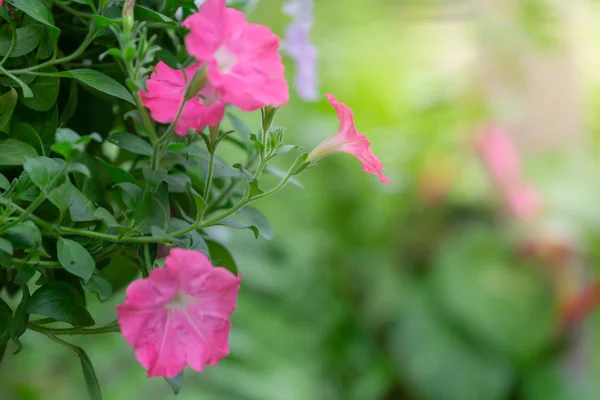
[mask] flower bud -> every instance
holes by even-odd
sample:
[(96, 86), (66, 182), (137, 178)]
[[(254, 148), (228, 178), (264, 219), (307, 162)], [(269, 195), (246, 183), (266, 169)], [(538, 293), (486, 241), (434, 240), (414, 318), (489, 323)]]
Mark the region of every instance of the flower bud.
[(191, 81), (188, 82), (188, 85), (186, 90), (184, 98), (186, 102), (194, 97), (203, 89), (207, 82), (207, 69), (205, 64), (198, 68), (193, 77)]
[(122, 16), (124, 31), (127, 33), (131, 32), (135, 21), (134, 18), (134, 14), (135, 0), (126, 0), (122, 12)]

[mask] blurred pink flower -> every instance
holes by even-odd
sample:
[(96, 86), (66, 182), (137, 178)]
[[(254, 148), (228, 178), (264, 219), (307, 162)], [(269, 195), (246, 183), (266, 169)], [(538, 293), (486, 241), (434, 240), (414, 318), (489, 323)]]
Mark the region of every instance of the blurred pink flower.
[(231, 326), (230, 317), (236, 307), (237, 296), (240, 286), (241, 276), (235, 276), (225, 268), (214, 267), (203, 253), (194, 250), (172, 249), (166, 260), (165, 267), (152, 270), (148, 278), (132, 282), (127, 289), (125, 303), (117, 306), (118, 321), (125, 340), (134, 347), (136, 359), (146, 368), (149, 377), (174, 377), (188, 365), (194, 370), (202, 371), (206, 365), (216, 365), (218, 361), (229, 353), (228, 338)]
[(335, 108), (340, 124), (338, 132), (321, 143), (309, 154), (307, 161), (315, 161), (323, 157), (336, 152), (345, 152), (353, 155), (358, 158), (362, 165), (364, 171), (374, 174), (379, 176), (381, 182), (386, 183), (390, 183), (389, 179), (383, 174), (383, 168), (382, 163), (374, 154), (370, 149), (370, 143), (368, 139), (357, 131), (353, 119), (353, 112), (349, 107), (342, 103), (338, 102), (336, 98), (327, 92), (327, 97), (331, 105)]
[(511, 212), (519, 219), (527, 220), (536, 217), (542, 210), (542, 201), (538, 192), (524, 177), (519, 157), (512, 141), (507, 133), (500, 127), (492, 125), (485, 128), (477, 139), (477, 147), (492, 177), (499, 187)]
[(207, 65), (207, 77), (212, 86), (223, 90), (223, 100), (245, 111), (252, 111), (268, 105), (279, 106), (288, 102), (289, 95), (287, 83), (283, 75), (284, 69), (279, 52), (279, 38), (268, 28), (261, 25), (248, 23), (243, 13), (232, 8), (225, 8), (225, 0), (209, 0), (201, 6), (199, 11), (186, 19), (182, 24), (191, 30), (184, 40), (188, 53)]
[[(143, 105), (149, 109), (152, 117), (156, 121), (162, 123), (170, 123), (175, 120), (177, 112), (186, 91), (186, 78), (190, 81), (201, 64), (196, 64), (183, 70), (174, 70), (161, 61), (156, 66), (156, 70), (146, 82), (147, 91), (140, 91)], [(180, 118), (175, 128), (177, 135), (186, 136), (189, 130), (199, 131), (206, 125), (216, 125), (223, 119), (225, 108), (225, 103), (222, 98), (220, 91), (209, 85), (205, 85), (198, 95), (186, 102)]]
[(2, 6), (4, 1), (5, 0), (0, 0), (0, 6)]

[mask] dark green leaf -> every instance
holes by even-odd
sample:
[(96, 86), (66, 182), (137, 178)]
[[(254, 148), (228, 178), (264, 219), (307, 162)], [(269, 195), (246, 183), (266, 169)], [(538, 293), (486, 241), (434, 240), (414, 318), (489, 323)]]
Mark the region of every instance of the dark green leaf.
[(12, 87), (8, 92), (0, 96), (0, 131), (8, 132), (8, 129), (10, 125), (11, 118), (13, 114), (17, 101), (18, 97), (17, 91)]
[(69, 323), (75, 326), (90, 326), (94, 324), (94, 320), (86, 309), (82, 305), (80, 295), (74, 287), (63, 281), (50, 281), (34, 292), (29, 301), (26, 310), (27, 313), (41, 315), (53, 318), (57, 320)]
[(5, 239), (0, 237), (0, 251), (3, 251), (10, 255), (14, 254), (13, 253), (13, 246), (11, 242)]
[(206, 240), (206, 243), (208, 246), (212, 263), (216, 266), (220, 266), (225, 268), (232, 272), (233, 274), (237, 275), (238, 272), (236, 263), (231, 254), (223, 245), (218, 242), (211, 240)]
[(26, 311), (27, 305), (30, 298), (30, 294), (29, 289), (26, 285), (22, 285), (22, 297), (21, 301), (15, 311), (10, 327), (10, 333), (12, 341), (18, 346), (14, 353), (15, 354), (21, 351), (22, 345), (19, 339), (24, 332), (26, 331), (29, 320), (29, 315)]
[(33, 183), (41, 189), (43, 189), (49, 185), (53, 180), (59, 176), (65, 165), (65, 161), (58, 159), (53, 159), (46, 157), (30, 157), (24, 162), (23, 167), (28, 174)]
[(57, 34), (61, 31), (54, 25), (54, 21), (53, 17), (52, 12), (46, 0), (11, 0), (13, 5), (36, 20), (50, 27)]
[(137, 154), (148, 156), (152, 156), (152, 146), (142, 138), (136, 135), (130, 133), (122, 132), (116, 132), (111, 135), (107, 140), (111, 143), (130, 152)]
[(112, 287), (109, 281), (103, 277), (99, 275), (94, 274), (87, 283), (82, 280), (82, 286), (86, 291), (96, 293), (98, 300), (102, 302), (106, 301), (111, 297), (112, 293)]
[(151, 186), (156, 187), (160, 185), (166, 177), (167, 173), (167, 169), (161, 169), (155, 170), (148, 166), (143, 168), (143, 172), (144, 178)]
[(10, 187), (10, 183), (6, 177), (0, 173), (0, 189), (2, 189), (6, 190)]
[(57, 256), (60, 263), (67, 271), (81, 278), (86, 282), (89, 281), (95, 269), (95, 262), (87, 250), (80, 244), (72, 240), (60, 237), (58, 240), (57, 245)]
[(89, 69), (75, 69), (62, 74), (75, 78), (82, 83), (100, 91), (124, 100), (135, 105), (135, 102), (129, 91), (118, 82), (103, 73)]
[(184, 371), (182, 370), (178, 375), (173, 378), (164, 378), (167, 383), (168, 383), (172, 390), (175, 395), (179, 394), (180, 391), (184, 383)]
[(125, 204), (128, 208), (135, 210), (140, 203), (143, 197), (143, 193), (142, 189), (138, 186), (134, 184), (126, 182), (125, 182), (114, 185), (118, 187), (122, 190), (122, 197)]
[[(17, 42), (13, 52), (10, 55), (11, 58), (20, 57), (33, 51), (38, 45), (43, 37), (44, 29), (41, 25), (27, 25), (17, 29)], [(0, 56), (5, 56), (8, 52), (11, 45), (12, 39), (11, 33), (7, 30), (0, 33)]]
[[(48, 111), (53, 107), (57, 100), (60, 87), (59, 76), (38, 76), (35, 80), (29, 87), (33, 93), (33, 97), (22, 97), (19, 99), (20, 103), (29, 108), (36, 111)], [(42, 69), (41, 72), (52, 73), (57, 73), (57, 69), (53, 66)]]
[(174, 20), (164, 15), (154, 11), (150, 9), (136, 4), (134, 9), (135, 11), (135, 18), (142, 21), (159, 22), (175, 27), (177, 24)]
[(102, 396), (100, 387), (95, 371), (91, 362), (85, 351), (81, 348), (77, 347), (78, 350), (76, 350), (80, 358), (83, 373), (90, 400), (102, 400)]
[(34, 276), (36, 271), (35, 270), (31, 265), (23, 265), (18, 268), (17, 273), (17, 274), (14, 279), (14, 283), (20, 286), (26, 285), (33, 277)]
[(241, 137), (245, 140), (249, 140), (250, 137), (252, 133), (250, 129), (248, 127), (240, 118), (233, 114), (228, 112), (227, 115), (236, 132), (238, 132)]
[(26, 157), (35, 157), (38, 155), (35, 149), (29, 144), (13, 139), (4, 139), (0, 141), (0, 150), (0, 165), (14, 166), (15, 165), (22, 165), (25, 161)]
[(39, 230), (33, 222), (29, 221), (24, 221), (12, 227), (6, 232), (6, 237), (12, 242), (14, 249), (26, 249), (37, 248), (41, 243), (41, 235)]
[(70, 83), (69, 96), (67, 102), (64, 107), (60, 115), (59, 124), (63, 126), (74, 116), (77, 108), (78, 102), (78, 87), (76, 81), (71, 81)]
[(116, 184), (124, 182), (128, 182), (135, 185), (135, 178), (128, 172), (122, 169), (111, 164), (107, 163), (99, 157), (95, 157), (96, 159), (102, 166), (107, 172), (111, 178)]
[(32, 126), (27, 123), (23, 122), (17, 122), (12, 124), (11, 131), (11, 138), (18, 140), (25, 143), (28, 143), (35, 147), (38, 153), (44, 155), (44, 150), (42, 141), (36, 130)]
[(164, 177), (164, 181), (168, 184), (169, 192), (178, 193), (184, 193), (186, 189), (191, 183), (189, 176), (185, 174), (178, 171), (176, 171)]
[(9, 306), (5, 302), (5, 301), (0, 298), (0, 345), (5, 344), (10, 338), (10, 329), (12, 317), (12, 311)]

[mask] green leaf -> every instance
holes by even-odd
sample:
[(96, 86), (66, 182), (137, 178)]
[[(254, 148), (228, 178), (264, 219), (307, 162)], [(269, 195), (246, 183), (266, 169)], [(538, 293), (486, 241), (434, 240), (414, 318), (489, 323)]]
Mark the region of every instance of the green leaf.
[(112, 287), (110, 282), (102, 276), (94, 274), (87, 283), (82, 280), (82, 286), (86, 291), (95, 293), (97, 297), (100, 302), (105, 302), (111, 297), (112, 293)]
[(18, 97), (17, 91), (12, 87), (8, 92), (0, 96), (0, 131), (8, 132), (8, 129), (10, 125), (11, 118), (13, 114), (17, 101)]
[(23, 347), (19, 339), (23, 335), (27, 328), (27, 325), (29, 321), (29, 315), (26, 311), (27, 305), (30, 298), (30, 294), (29, 289), (26, 285), (22, 285), (22, 297), (21, 301), (15, 311), (10, 327), (10, 334), (12, 341), (16, 344), (17, 348), (14, 353), (15, 354), (21, 351), (22, 347)]
[(135, 105), (135, 101), (127, 89), (115, 80), (104, 74), (95, 70), (87, 69), (77, 69), (64, 72), (61, 75), (74, 78), (82, 83), (102, 92), (124, 100)]
[(206, 240), (206, 245), (207, 243), (209, 249), (211, 261), (215, 266), (220, 266), (225, 268), (235, 274), (236, 276), (238, 272), (236, 263), (231, 254), (223, 245), (218, 242), (211, 240)]
[(86, 249), (81, 245), (79, 243), (72, 240), (60, 237), (57, 243), (57, 256), (60, 263), (68, 272), (81, 278), (87, 283), (95, 270), (95, 261)]
[(89, 178), (91, 177), (91, 172), (88, 167), (85, 164), (81, 163), (75, 162), (70, 164), (69, 165), (67, 171), (69, 173), (77, 172)]
[(0, 173), (0, 189), (2, 189), (6, 190), (10, 187), (10, 183), (6, 177)]
[(169, 385), (171, 389), (175, 395), (179, 394), (184, 383), (184, 372), (183, 369), (180, 373), (173, 378), (164, 378), (165, 380)]
[(35, 270), (32, 266), (28, 265), (23, 265), (18, 268), (17, 273), (17, 274), (14, 279), (14, 283), (20, 286), (26, 285), (34, 276), (36, 271)]
[[(33, 93), (33, 97), (22, 97), (19, 99), (20, 103), (29, 108), (36, 111), (48, 111), (53, 107), (57, 100), (60, 87), (59, 76), (38, 76), (29, 87)], [(41, 72), (52, 73), (58, 73), (57, 69), (53, 66), (41, 69)]]
[(37, 248), (41, 243), (41, 234), (37, 226), (32, 221), (24, 221), (14, 226), (7, 230), (6, 237), (12, 242), (14, 249), (26, 249)]
[(153, 151), (151, 145), (146, 141), (142, 138), (136, 135), (130, 133), (122, 132), (115, 132), (106, 140), (115, 145), (132, 153), (137, 154), (148, 156), (152, 156)]
[(94, 369), (90, 359), (87, 354), (83, 349), (79, 347), (75, 347), (76, 351), (79, 356), (84, 377), (90, 400), (102, 400), (101, 389)]
[(234, 114), (228, 112), (227, 115), (236, 132), (238, 132), (242, 139), (247, 140), (249, 140), (252, 133), (248, 126), (238, 117)]
[(256, 227), (262, 237), (267, 240), (271, 240), (273, 237), (273, 230), (266, 216), (256, 208), (249, 206), (245, 206), (237, 212), (249, 223)]
[(74, 287), (63, 281), (50, 281), (34, 292), (29, 301), (26, 310), (27, 313), (41, 315), (53, 318), (58, 321), (66, 322), (76, 326), (90, 326), (95, 324), (94, 320), (82, 304), (82, 300), (80, 295)]
[(52, 12), (46, 0), (11, 0), (13, 5), (36, 20), (48, 26), (53, 31), (57, 34), (60, 32), (60, 29), (55, 26), (53, 17)]
[[(274, 167), (270, 165), (266, 165), (265, 170), (267, 172), (281, 179), (283, 179), (287, 176), (287, 172), (278, 168)], [(293, 177), (288, 180), (288, 183), (290, 183), (304, 190), (304, 186), (294, 177)]]
[(0, 251), (3, 251), (10, 255), (14, 254), (13, 253), (13, 246), (11, 242), (5, 239), (0, 237)]
[(182, 172), (176, 171), (164, 177), (164, 181), (168, 184), (169, 192), (176, 193), (185, 193), (186, 189), (191, 183), (190, 177)]
[(0, 166), (10, 166), (23, 165), (27, 157), (36, 157), (38, 154), (32, 146), (26, 143), (12, 139), (4, 139), (0, 141), (0, 158)]
[(135, 210), (139, 205), (142, 200), (143, 196), (143, 192), (141, 188), (133, 183), (123, 182), (115, 185), (122, 190), (122, 197), (125, 204), (129, 209)]
[(15, 139), (20, 141), (26, 143), (33, 145), (38, 153), (44, 155), (44, 150), (43, 143), (40, 137), (37, 132), (32, 126), (27, 123), (23, 122), (17, 122), (12, 125), (10, 134), (12, 139)]
[(120, 168), (107, 163), (99, 157), (95, 157), (96, 159), (108, 173), (112, 180), (116, 183), (128, 182), (135, 185), (135, 178), (128, 172)]
[(255, 238), (259, 237), (260, 233), (257, 227), (251, 224), (245, 223), (232, 218), (223, 218), (214, 225), (225, 226), (234, 229), (242, 230), (245, 229), (250, 229), (254, 234)]
[[(44, 29), (41, 25), (27, 25), (17, 29), (17, 42), (13, 52), (11, 53), (10, 58), (20, 57), (29, 53), (37, 47), (43, 37)], [(0, 34), (0, 56), (4, 56), (8, 53), (12, 40), (12, 35), (7, 29)]]
[(60, 113), (59, 125), (64, 126), (75, 114), (77, 108), (78, 102), (78, 87), (76, 81), (71, 81), (70, 83), (69, 96), (67, 102), (64, 107), (61, 114)]
[(64, 212), (69, 209), (69, 208), (73, 202), (74, 197), (74, 193), (77, 189), (68, 181), (53, 189), (48, 196), (48, 200), (54, 204), (61, 212)]
[(26, 159), (25, 163), (23, 165), (24, 169), (28, 174), (33, 183), (42, 190), (48, 186), (53, 180), (59, 176), (65, 165), (65, 161), (58, 159), (53, 159), (46, 157), (31, 157)]
[(154, 170), (149, 166), (145, 166), (143, 170), (144, 179), (153, 187), (158, 187), (164, 180), (167, 175), (167, 169), (162, 169)]
[(120, 225), (115, 218), (110, 212), (105, 209), (101, 207), (98, 207), (95, 212), (94, 215), (97, 219), (102, 221), (109, 227), (119, 227)]
[(12, 312), (11, 308), (7, 305), (5, 301), (0, 298), (0, 345), (7, 343), (10, 338), (10, 329), (12, 317)]
[(72, 193), (73, 199), (71, 204), (69, 208), (70, 215), (72, 220), (77, 222), (84, 221), (91, 221), (95, 220), (94, 211), (95, 213), (95, 208), (91, 200), (90, 200), (80, 191), (77, 188), (73, 187), (73, 191)]
[(154, 11), (150, 9), (136, 4), (134, 9), (135, 11), (135, 18), (142, 21), (159, 22), (175, 27), (177, 24), (174, 20), (164, 15)]

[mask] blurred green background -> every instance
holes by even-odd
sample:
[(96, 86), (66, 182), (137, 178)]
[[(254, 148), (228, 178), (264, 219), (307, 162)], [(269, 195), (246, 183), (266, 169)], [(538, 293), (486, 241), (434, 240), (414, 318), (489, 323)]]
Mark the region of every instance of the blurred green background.
[[(244, 280), (232, 326), (230, 356), (201, 374), (186, 370), (184, 387), (178, 399), (307, 400), (456, 400), (501, 399), (556, 400), (600, 398), (600, 318), (594, 312), (567, 328), (561, 322), (561, 307), (595, 281), (600, 253), (600, 167), (598, 163), (600, 59), (598, 55), (600, 10), (594, 2), (500, 1), (315, 0), (314, 40), (320, 52), (319, 69), (322, 93), (330, 92), (353, 109), (358, 130), (367, 135), (393, 184), (381, 185), (376, 177), (362, 172), (358, 161), (345, 153), (328, 157), (300, 177), (304, 189), (293, 186), (258, 205), (271, 220), (276, 238), (255, 240), (250, 232), (213, 232), (229, 242)], [(86, 399), (79, 363), (72, 353), (30, 330), (22, 339), (26, 349), (14, 357), (10, 348), (0, 367), (0, 399)], [(473, 137), (486, 120), (508, 125), (522, 155), (526, 173), (542, 193), (546, 207), (542, 218), (534, 223), (517, 222), (506, 212), (498, 192), (473, 148)], [(120, 334), (73, 338), (93, 359), (106, 400), (156, 400), (173, 398), (169, 386), (161, 379), (148, 379)], [(288, 140), (310, 149), (338, 129), (335, 114), (324, 98), (316, 103), (303, 103), (293, 94), (289, 105), (281, 110), (276, 124), (287, 127)], [(281, 33), (290, 19), (280, 13), (281, 0), (262, 0), (248, 17)], [(114, 320), (114, 306), (125, 298), (120, 292), (107, 304), (91, 309), (98, 322)], [(243, 116), (250, 126), (258, 125), (259, 114)], [(532, 242), (544, 249), (532, 255), (527, 249)], [(288, 62), (290, 83), (294, 66)]]

